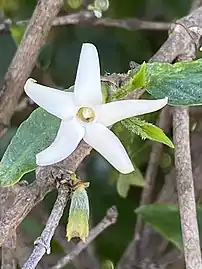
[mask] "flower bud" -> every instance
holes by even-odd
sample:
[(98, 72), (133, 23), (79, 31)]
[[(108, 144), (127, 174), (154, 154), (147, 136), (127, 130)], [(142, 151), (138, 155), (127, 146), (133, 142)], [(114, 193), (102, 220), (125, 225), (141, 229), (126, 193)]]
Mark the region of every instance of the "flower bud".
[(104, 11), (108, 10), (109, 6), (109, 0), (95, 0), (94, 3), (95, 9), (100, 11)]
[(83, 1), (84, 0), (67, 0), (67, 3), (69, 7), (73, 9), (77, 9), (82, 5)]
[(89, 233), (89, 222), (88, 224), (89, 218), (89, 202), (87, 193), (85, 189), (86, 185), (86, 183), (80, 185), (79, 186), (74, 192), (72, 196), (70, 208), (69, 212), (68, 225), (67, 223), (66, 235), (69, 242), (73, 237), (77, 237), (81, 238), (81, 240), (85, 242), (85, 240)]

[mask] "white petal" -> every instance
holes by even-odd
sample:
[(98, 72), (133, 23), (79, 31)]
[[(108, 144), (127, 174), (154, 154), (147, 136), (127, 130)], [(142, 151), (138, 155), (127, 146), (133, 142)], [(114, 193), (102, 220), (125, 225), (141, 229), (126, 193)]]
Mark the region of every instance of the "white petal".
[(115, 134), (106, 127), (98, 123), (93, 123), (95, 124), (90, 124), (86, 126), (86, 132), (84, 137), (84, 141), (90, 145), (97, 151), (113, 166), (119, 171), (124, 174), (130, 173), (135, 170), (125, 149), (118, 138), (115, 135)]
[(165, 106), (167, 104), (168, 98), (163, 98), (165, 99), (153, 100), (129, 100), (117, 101), (101, 105), (96, 107), (95, 111), (97, 119), (97, 121), (107, 126), (113, 125), (115, 123), (121, 120), (135, 116), (140, 115), (158, 110)]
[(74, 92), (75, 96), (75, 101), (77, 105), (97, 105), (102, 103), (101, 81), (100, 78), (100, 67), (98, 53), (96, 47), (92, 44), (88, 43), (84, 43), (82, 47), (76, 76)]
[(84, 135), (84, 128), (74, 119), (73, 119), (69, 121), (62, 121), (57, 135), (56, 138), (52, 144), (47, 148), (43, 151), (36, 155), (36, 161), (37, 165), (41, 166), (50, 165), (58, 162), (68, 157), (76, 148), (83, 137)]
[(24, 87), (26, 94), (38, 105), (43, 108), (50, 113), (62, 119), (67, 119), (73, 115), (75, 107), (73, 97), (73, 93), (67, 92), (44, 86), (36, 83), (36, 80), (32, 79), (28, 79)]

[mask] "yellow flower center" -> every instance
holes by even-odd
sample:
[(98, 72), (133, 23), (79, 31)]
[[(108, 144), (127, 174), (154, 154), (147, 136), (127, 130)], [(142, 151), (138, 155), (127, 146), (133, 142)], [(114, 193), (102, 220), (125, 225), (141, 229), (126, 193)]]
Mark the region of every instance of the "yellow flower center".
[(76, 114), (79, 119), (83, 121), (89, 123), (87, 122), (92, 122), (95, 118), (95, 114), (93, 110), (93, 109), (86, 107), (82, 107), (78, 110), (77, 114)]

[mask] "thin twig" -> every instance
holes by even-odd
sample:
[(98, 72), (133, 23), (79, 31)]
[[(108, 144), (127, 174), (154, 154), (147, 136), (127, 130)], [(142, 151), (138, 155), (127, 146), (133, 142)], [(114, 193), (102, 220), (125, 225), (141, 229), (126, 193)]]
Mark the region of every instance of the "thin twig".
[[(145, 176), (145, 179), (147, 183), (147, 187), (143, 188), (141, 198), (140, 204), (142, 205), (144, 204), (148, 204), (152, 202), (152, 194), (155, 182), (156, 177), (158, 172), (159, 164), (160, 163), (163, 150), (163, 144), (161, 143), (153, 142), (153, 144), (150, 155), (148, 165)], [(170, 110), (169, 106), (167, 106), (161, 111), (160, 115), (159, 120), (157, 125), (165, 132), (168, 132), (170, 127)]]
[(112, 27), (121, 28), (132, 31), (139, 30), (168, 30), (172, 24), (164, 22), (160, 22), (146, 21), (135, 18), (114, 19), (108, 18), (99, 18), (101, 19), (96, 18), (93, 12), (91, 11), (83, 11), (81, 12), (72, 14), (64, 16), (57, 17), (53, 22), (53, 26), (57, 26), (73, 24), (73, 25), (82, 24), (82, 25), (86, 23), (89, 26), (101, 26)]
[(187, 269), (201, 269), (202, 267), (199, 235), (197, 221), (196, 205), (195, 201), (194, 188), (191, 160), (190, 148), (189, 125), (189, 112), (188, 108), (177, 108), (177, 107), (173, 109), (173, 132), (175, 147), (175, 162), (177, 177), (177, 184), (178, 198), (180, 214), (182, 234), (184, 249), (185, 260)]
[(92, 229), (85, 243), (81, 241), (75, 246), (75, 249), (58, 261), (56, 265), (51, 268), (52, 269), (60, 269), (64, 267), (70, 262), (82, 251), (101, 233), (111, 225), (115, 223), (117, 221), (118, 213), (115, 205), (108, 210), (106, 215), (102, 221), (95, 227)]
[(153, 61), (162, 62), (168, 62), (172, 63), (177, 57), (183, 54), (189, 56), (192, 51), (196, 49), (196, 44), (198, 44), (200, 38), (200, 34), (202, 27), (202, 7), (199, 7), (199, 8), (195, 10), (191, 13), (184, 17), (178, 20), (173, 24), (171, 28), (169, 37), (166, 41), (157, 52), (150, 60), (150, 62), (155, 62)]
[(37, 179), (30, 185), (19, 188), (19, 186), (17, 185), (13, 187), (18, 187), (18, 191), (17, 196), (15, 201), (12, 205), (5, 213), (0, 220), (0, 247), (6, 238), (12, 230), (17, 228), (18, 226), (36, 204), (43, 200), (44, 196), (49, 192), (55, 188), (55, 177), (58, 177), (59, 173), (61, 173), (68, 176), (67, 170), (75, 171), (78, 167), (81, 162), (91, 151), (91, 147), (84, 142), (81, 142), (78, 148), (65, 160), (59, 163), (55, 166), (39, 167), (36, 172)]
[[(60, 16), (54, 19), (52, 25), (54, 26), (75, 25), (79, 25), (98, 26), (113, 27), (118, 28), (122, 28), (126, 30), (134, 31), (139, 30), (157, 30), (164, 31), (169, 29), (171, 25), (171, 23), (163, 22), (145, 21), (140, 19), (134, 18), (115, 19), (104, 17), (106, 18), (96, 18), (94, 12), (85, 10), (86, 11), (82, 11), (75, 13), (63, 16)], [(26, 24), (30, 21), (28, 20), (13, 22), (9, 19), (4, 20), (4, 24), (0, 24), (0, 31), (10, 27), (12, 25), (21, 25)]]
[[(180, 19), (174, 24), (172, 25), (169, 37), (166, 41), (157, 52), (150, 60), (150, 62), (168, 62), (172, 63), (178, 56), (184, 54), (188, 56), (193, 55), (193, 51), (195, 52), (198, 42), (200, 38), (200, 31), (195, 31), (198, 29), (200, 30), (202, 27), (202, 7), (201, 7), (184, 17)], [(118, 265), (117, 268), (126, 269), (134, 267), (138, 265), (139, 260), (136, 262), (134, 254), (135, 238), (134, 238), (125, 252)], [(148, 253), (145, 248), (146, 247), (142, 248), (144, 253), (141, 253), (141, 256), (147, 257)], [(144, 235), (141, 238), (141, 246), (145, 241)], [(145, 230), (145, 234), (149, 233)]]
[[(192, 171), (192, 167), (190, 147), (189, 126), (189, 109), (185, 107), (177, 108), (177, 107), (173, 109), (173, 134), (175, 146), (175, 157), (176, 177), (176, 181), (181, 224), (185, 262), (187, 269), (202, 269), (202, 264), (200, 246), (200, 240), (198, 228), (194, 188), (194, 183)], [(177, 25), (172, 34), (171, 38), (168, 39), (167, 46), (175, 35), (181, 36), (178, 34), (184, 32), (183, 36), (187, 36), (187, 41), (185, 42), (180, 41), (181, 45), (179, 47), (180, 51), (178, 53), (176, 61), (189, 61), (195, 59), (195, 51), (198, 46), (201, 35), (202, 23), (201, 17), (202, 11), (202, 6), (183, 19), (179, 20), (179, 25)], [(157, 59), (162, 59), (162, 56), (167, 56), (165, 52), (166, 46), (162, 46), (164, 53), (161, 54), (160, 49), (156, 55)]]
[[(147, 168), (145, 176), (145, 179), (147, 183), (147, 187), (143, 188), (141, 196), (140, 205), (144, 205), (149, 204), (152, 202), (152, 195), (155, 183), (155, 181), (158, 171), (159, 165), (163, 151), (163, 144), (161, 143), (153, 142), (153, 145), (151, 151)], [(170, 109), (167, 105), (161, 112), (158, 125), (165, 132), (169, 131), (170, 126)], [(135, 253), (137, 252), (138, 253), (137, 249), (139, 244), (138, 243), (141, 239), (141, 235), (144, 228), (144, 223), (143, 219), (139, 214), (137, 220), (137, 221), (135, 229), (135, 243), (136, 241)]]
[(55, 176), (58, 177), (58, 172), (65, 175), (67, 172), (67, 170), (75, 171), (83, 160), (90, 152), (92, 149), (89, 145), (82, 141), (79, 146), (68, 158), (54, 166), (39, 167), (36, 171), (37, 180), (36, 180), (31, 184), (27, 186), (22, 187), (17, 193), (16, 199), (14, 203), (5, 213), (0, 220), (0, 246), (2, 245), (5, 239), (9, 234), (9, 232), (18, 227), (18, 226), (36, 204), (40, 202), (48, 192), (52, 191), (55, 187)]
[[(160, 161), (161, 159), (163, 148), (163, 144), (155, 142), (154, 141), (151, 151), (147, 168), (145, 176), (145, 179), (147, 183), (147, 187), (142, 190), (142, 192), (140, 202), (141, 205), (145, 204), (149, 204), (152, 200), (152, 194), (159, 166)], [(141, 242), (143, 229), (144, 229), (144, 222), (141, 216), (139, 214), (136, 223), (133, 242), (129, 245), (119, 263), (118, 268), (122, 268), (122, 265), (126, 266), (125, 265), (131, 258), (132, 255), (134, 260), (137, 265), (140, 261), (139, 262), (137, 261), (141, 258), (139, 254), (138, 256), (139, 250), (139, 246)], [(166, 132), (169, 130), (170, 126), (170, 109), (167, 105), (161, 112), (158, 123), (157, 125)], [(131, 256), (131, 252), (132, 250), (132, 254)]]
[[(189, 107), (174, 107), (173, 110), (173, 135), (175, 147), (175, 157), (176, 179), (178, 202), (179, 206), (182, 235), (184, 253), (186, 268), (189, 269), (202, 269), (202, 264), (200, 244), (200, 239), (197, 220), (196, 204), (195, 199), (194, 182), (192, 170), (192, 164), (190, 146), (190, 139), (189, 116)], [(177, 59), (177, 61), (192, 61), (195, 57), (195, 49), (199, 44), (199, 40), (202, 34), (201, 27), (198, 25), (193, 25), (195, 30), (195, 38), (192, 38), (192, 50), (181, 53)], [(201, 12), (202, 14), (202, 7)]]
[(23, 266), (22, 269), (32, 269), (36, 268), (37, 265), (45, 253), (50, 254), (51, 250), (50, 244), (55, 231), (63, 214), (66, 205), (69, 198), (69, 193), (66, 188), (62, 184), (59, 188), (58, 192), (58, 196), (50, 215), (46, 224), (45, 228), (42, 233), (40, 237), (36, 240), (34, 249), (30, 256)]
[[(81, 269), (85, 268), (92, 269), (99, 268), (99, 262), (95, 254), (92, 250), (91, 246), (89, 246), (73, 260), (72, 263), (77, 269)], [(68, 254), (69, 253), (75, 248), (76, 244), (74, 240), (68, 241), (64, 235), (65, 233), (65, 226), (64, 228), (62, 224), (57, 227), (57, 228), (54, 235), (54, 240), (56, 240), (60, 245), (63, 249), (64, 253)], [(43, 209), (40, 205), (36, 209), (32, 210), (32, 214), (35, 218), (38, 221), (44, 225), (45, 225), (48, 218), (48, 214)]]
[[(51, 167), (47, 167), (43, 169), (40, 168), (41, 171), (40, 176), (38, 173), (38, 180), (29, 186), (25, 188), (19, 193), (18, 200), (14, 205), (14, 207), (9, 209), (1, 220), (0, 223), (0, 246), (6, 237), (12, 229), (13, 227), (17, 227), (23, 219), (30, 211), (35, 204), (39, 202), (43, 198), (46, 193), (54, 188), (54, 177), (49, 180), (50, 174), (53, 168)], [(178, 53), (180, 53), (187, 49), (188, 45), (185, 49), (185, 45), (181, 46), (181, 39), (184, 43), (189, 44), (191, 40), (190, 35), (186, 32), (181, 35), (177, 34), (177, 30), (184, 29), (182, 26), (175, 30), (176, 34), (175, 36), (176, 40), (172, 37), (169, 42), (169, 46), (170, 44), (172, 50), (172, 40), (175, 44), (180, 49), (174, 49), (174, 53), (169, 49), (168, 54), (170, 51), (170, 56), (167, 54), (160, 59), (166, 59), (169, 61), (174, 61), (173, 57), (178, 56)], [(91, 148), (80, 147), (74, 156), (75, 160), (80, 161), (90, 152)], [(201, 13), (199, 11), (192, 14), (192, 26), (194, 21), (198, 25), (202, 25), (202, 23), (200, 24)], [(29, 62), (27, 55), (26, 56), (26, 62)], [(24, 64), (21, 72), (24, 72)], [(47, 9), (47, 4), (50, 0), (46, 2), (46, 7)], [(69, 168), (68, 165), (65, 168), (65, 169)], [(196, 20), (194, 16), (197, 16)], [(185, 20), (184, 24), (187, 22)], [(179, 45), (177, 42), (178, 39)], [(187, 42), (188, 36), (189, 38)]]
[(42, 0), (38, 1), (37, 5), (28, 26), (23, 38), (14, 57), (4, 78), (3, 83), (0, 88), (0, 134), (4, 129), (4, 127), (8, 125), (11, 117), (17, 105), (19, 99), (23, 91), (23, 87), (26, 80), (30, 74), (36, 62), (38, 55), (40, 49), (45, 42), (47, 36), (51, 28), (53, 20), (60, 10), (63, 4), (63, 0)]

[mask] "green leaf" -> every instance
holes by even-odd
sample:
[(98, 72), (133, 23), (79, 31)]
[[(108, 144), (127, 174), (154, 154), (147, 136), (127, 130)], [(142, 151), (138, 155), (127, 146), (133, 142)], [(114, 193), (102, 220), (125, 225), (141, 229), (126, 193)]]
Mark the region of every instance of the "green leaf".
[(202, 59), (198, 59), (198, 60), (190, 62), (180, 62), (175, 64), (163, 63), (155, 63), (147, 64), (146, 77), (145, 88), (153, 97), (157, 98), (161, 98), (168, 97), (169, 101), (167, 102), (171, 105), (177, 106), (186, 105), (188, 106), (193, 105), (202, 105)]
[(145, 86), (146, 80), (146, 69), (147, 65), (144, 61), (143, 64), (134, 69), (129, 71), (128, 74), (127, 80), (124, 84), (120, 89), (115, 88), (115, 90), (113, 94), (110, 97), (108, 101), (113, 101), (120, 100), (127, 96), (127, 95), (135, 90), (138, 90)]
[(152, 205), (143, 205), (136, 209), (135, 211), (136, 213), (141, 215), (146, 222), (147, 222), (166, 239), (174, 244), (177, 248), (181, 249), (183, 248), (182, 243), (181, 233), (180, 226), (180, 221), (179, 214), (177, 206), (173, 205), (163, 204), (154, 204)]
[(45, 111), (41, 108), (38, 108), (30, 115), (28, 119), (21, 124), (3, 156), (0, 165), (0, 184), (5, 185), (12, 185), (16, 183), (21, 179), (23, 175), (35, 169), (36, 167), (36, 159), (35, 155), (47, 147), (52, 143), (56, 136), (59, 127), (60, 121), (59, 119), (51, 115)]
[(102, 83), (102, 88), (101, 86), (102, 94), (102, 99), (103, 103), (106, 103), (108, 95), (108, 87), (106, 83)]
[(159, 127), (156, 126), (141, 120), (135, 117), (133, 118), (132, 118), (121, 121), (124, 127), (136, 134), (140, 136), (144, 139), (147, 139), (145, 138), (152, 140), (162, 143), (172, 148), (174, 148), (174, 146), (172, 142)]
[(143, 177), (139, 169), (136, 168), (134, 172), (129, 174), (122, 174), (120, 173), (118, 178), (117, 181), (117, 191), (121, 197), (126, 198), (131, 185), (134, 186), (144, 187), (146, 186), (146, 182)]
[[(23, 175), (34, 170), (37, 167), (36, 162), (36, 154), (40, 152), (49, 146), (54, 140), (58, 131), (60, 123), (60, 119), (50, 114), (41, 108), (36, 108), (31, 114), (28, 119), (21, 124), (18, 129), (15, 135), (12, 139), (7, 149), (4, 154), (2, 159), (0, 163), (0, 185), (12, 185), (16, 183), (21, 179)], [(75, 86), (72, 86), (64, 90), (67, 92), (73, 92)]]
[[(178, 208), (176, 205), (162, 204), (153, 204), (151, 205), (143, 205), (136, 209), (135, 211), (136, 213), (141, 215), (146, 222), (147, 222), (157, 231), (164, 237), (169, 241), (173, 243), (175, 246), (181, 250), (183, 249), (182, 241), (180, 224), (180, 220)], [(197, 211), (199, 228), (200, 236), (200, 240), (202, 243), (202, 207), (201, 205), (197, 207)]]
[(145, 86), (146, 73), (146, 69), (147, 65), (144, 61), (143, 63), (140, 67), (139, 71), (136, 73), (132, 79), (131, 83), (134, 89), (140, 88)]

